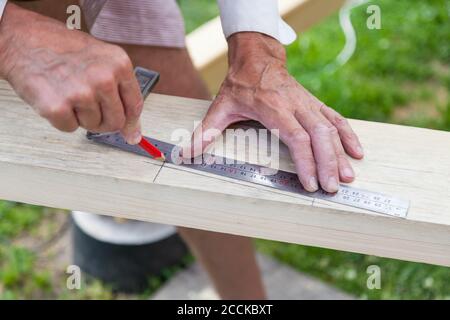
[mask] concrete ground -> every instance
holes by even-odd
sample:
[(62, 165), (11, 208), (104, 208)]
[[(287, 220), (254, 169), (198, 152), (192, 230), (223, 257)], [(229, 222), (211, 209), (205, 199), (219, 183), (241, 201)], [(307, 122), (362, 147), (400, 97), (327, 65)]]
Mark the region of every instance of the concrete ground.
[[(269, 299), (286, 299), (290, 300), (295, 299), (325, 299), (329, 300), (340, 299), (353, 299), (353, 297), (341, 291), (307, 275), (300, 273), (293, 269), (280, 263), (269, 257), (259, 254), (258, 257)], [(188, 268), (178, 273), (150, 298), (155, 300), (172, 299), (219, 299), (214, 289), (211, 285), (206, 274), (198, 263), (194, 263)]]
[[(353, 297), (319, 280), (297, 271), (265, 255), (258, 254), (258, 259), (262, 272), (269, 299), (353, 299)], [(71, 229), (66, 216), (57, 213), (54, 220), (56, 226), (51, 231), (47, 230), (50, 222), (42, 223), (42, 230), (37, 232), (48, 235), (42, 238), (50, 238), (45, 241), (41, 241), (29, 236), (18, 239), (17, 244), (35, 249), (38, 256), (38, 264), (54, 275), (54, 282), (59, 283), (66, 278), (65, 269), (72, 261)], [(208, 279), (207, 275), (198, 263), (194, 263), (187, 268), (178, 272), (157, 291), (150, 299), (160, 300), (165, 299), (218, 299), (218, 296)], [(121, 295), (122, 299), (137, 298), (132, 295)], [(54, 230), (58, 230), (56, 235)]]

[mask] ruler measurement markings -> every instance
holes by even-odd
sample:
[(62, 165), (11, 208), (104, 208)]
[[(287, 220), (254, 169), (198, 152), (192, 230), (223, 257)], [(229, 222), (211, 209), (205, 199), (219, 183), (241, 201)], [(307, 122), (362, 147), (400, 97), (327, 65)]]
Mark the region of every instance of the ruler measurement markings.
[[(193, 163), (181, 163), (180, 166), (214, 174), (234, 179), (253, 183), (309, 197), (313, 199), (317, 198), (323, 200), (364, 209), (397, 217), (406, 217), (409, 205), (407, 201), (396, 199), (390, 196), (355, 188), (345, 185), (341, 185), (339, 191), (334, 194), (329, 194), (322, 190), (312, 193), (307, 192), (301, 185), (296, 174), (291, 172), (279, 171), (273, 175), (266, 175), (260, 174), (265, 167), (214, 155), (207, 155), (197, 159), (193, 159)], [(113, 146), (123, 150), (139, 154), (147, 157), (149, 156), (138, 147), (127, 144), (119, 133), (95, 134), (88, 133), (88, 138), (95, 141)], [(147, 139), (160, 149), (165, 154), (167, 163), (178, 164), (171, 156), (179, 154), (179, 147), (171, 144), (147, 137)], [(209, 161), (213, 159), (217, 160), (217, 163), (205, 163), (206, 156)]]
[[(276, 189), (306, 196), (312, 199), (314, 204), (315, 199), (319, 199), (364, 209), (393, 216), (405, 218), (409, 207), (409, 202), (373, 192), (354, 188), (346, 185), (341, 185), (339, 191), (334, 194), (329, 194), (322, 190), (312, 193), (307, 192), (301, 185), (296, 174), (279, 170), (276, 174), (270, 175), (265, 175), (261, 173), (265, 167), (213, 155), (206, 155), (213, 158), (221, 161), (209, 164), (203, 162), (204, 158), (202, 155), (200, 164), (191, 164), (181, 163), (181, 166), (226, 177), (261, 185)], [(147, 153), (137, 146), (128, 145), (119, 133), (94, 134), (88, 132), (87, 137), (94, 141), (110, 145), (117, 148), (144, 156), (149, 157)], [(158, 73), (138, 67), (135, 72), (138, 81), (144, 98), (148, 95), (159, 77)], [(154, 139), (146, 138), (150, 141), (164, 153), (166, 157), (166, 162), (176, 164), (172, 157), (173, 154), (179, 154), (175, 145)]]

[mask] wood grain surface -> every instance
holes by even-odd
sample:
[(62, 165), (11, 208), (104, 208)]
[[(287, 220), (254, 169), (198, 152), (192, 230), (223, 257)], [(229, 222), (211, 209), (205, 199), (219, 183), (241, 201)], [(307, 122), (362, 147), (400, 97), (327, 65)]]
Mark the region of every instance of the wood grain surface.
[[(406, 219), (396, 218), (323, 201), (313, 201), (307, 197), (234, 180), (197, 172), (93, 143), (86, 139), (83, 129), (71, 134), (58, 132), (17, 97), (6, 82), (0, 80), (0, 199), (23, 202), (47, 206), (176, 225), (355, 252), (428, 263), (450, 266), (450, 133), (425, 129), (362, 121), (350, 120), (365, 149), (365, 160), (352, 161), (357, 177), (353, 186), (393, 195), (410, 200), (411, 206)], [(143, 115), (144, 134), (170, 143), (175, 130), (193, 131), (195, 121), (200, 121), (211, 102), (152, 94), (147, 99)], [(293, 166), (286, 148), (282, 145), (279, 152), (281, 169), (293, 172)]]

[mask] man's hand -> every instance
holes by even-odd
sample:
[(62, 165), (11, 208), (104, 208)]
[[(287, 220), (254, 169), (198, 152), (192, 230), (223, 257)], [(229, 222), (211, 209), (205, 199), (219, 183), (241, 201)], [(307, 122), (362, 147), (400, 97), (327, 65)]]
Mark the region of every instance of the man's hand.
[[(339, 181), (350, 182), (354, 180), (354, 172), (344, 152), (357, 159), (363, 158), (363, 151), (358, 139), (345, 118), (324, 104), (310, 93), (288, 74), (285, 65), (286, 60), (284, 48), (277, 40), (259, 33), (245, 33), (237, 33), (228, 38), (229, 50), (229, 72), (217, 96), (198, 130), (203, 130), (204, 140), (208, 129), (213, 128), (223, 131), (226, 127), (235, 122), (245, 120), (257, 120), (269, 129), (278, 129), (281, 140), (288, 146), (300, 180), (305, 189), (312, 192), (318, 189), (318, 180), (325, 191), (336, 192), (339, 187)], [(211, 139), (202, 142), (202, 151), (210, 143)]]
[(12, 4), (8, 4), (0, 26), (0, 77), (6, 79), (20, 96), (55, 127), (60, 130), (70, 132), (76, 130), (79, 126), (94, 132), (104, 132), (120, 130), (128, 142), (134, 144), (138, 143), (141, 137), (139, 117), (143, 106), (143, 101), (130, 59), (121, 48), (101, 42), (81, 32), (68, 30), (65, 25), (56, 21), (22, 9)]

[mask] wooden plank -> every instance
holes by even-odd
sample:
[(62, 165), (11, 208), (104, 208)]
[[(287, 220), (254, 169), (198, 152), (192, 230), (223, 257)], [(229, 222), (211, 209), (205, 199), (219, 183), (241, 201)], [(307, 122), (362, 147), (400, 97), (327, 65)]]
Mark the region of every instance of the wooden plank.
[[(215, 94), (218, 90), (227, 70), (227, 44), (224, 38), (219, 17), (216, 17), (198, 28), (192, 32), (187, 37), (187, 47), (195, 65), (202, 75), (211, 92)], [(321, 20), (334, 12), (344, 4), (345, 0), (280, 0), (279, 5), (280, 13), (283, 18), (295, 31), (300, 32), (304, 31)]]
[[(4, 81), (0, 83), (0, 198), (9, 200), (156, 222), (336, 249), (414, 261), (450, 266), (450, 147), (450, 133), (402, 126), (351, 120), (352, 125), (365, 147), (366, 157), (361, 161), (352, 161), (357, 175), (355, 186), (375, 191), (392, 194), (411, 200), (411, 206), (407, 219), (399, 219), (320, 201), (313, 202), (309, 198), (198, 172), (194, 173), (187, 169), (169, 165), (93, 143), (85, 139), (82, 129), (72, 135), (58, 132), (41, 119), (25, 104), (19, 100)], [(170, 142), (173, 131), (182, 128), (191, 131), (195, 121), (201, 120), (211, 102), (152, 94), (147, 100), (143, 116), (144, 134)], [(285, 146), (280, 147), (280, 169), (292, 171), (293, 167)]]

